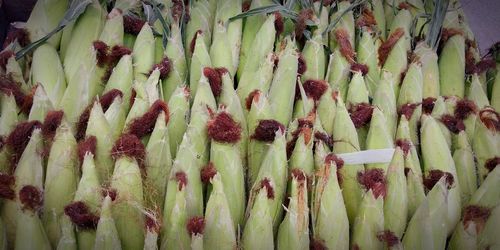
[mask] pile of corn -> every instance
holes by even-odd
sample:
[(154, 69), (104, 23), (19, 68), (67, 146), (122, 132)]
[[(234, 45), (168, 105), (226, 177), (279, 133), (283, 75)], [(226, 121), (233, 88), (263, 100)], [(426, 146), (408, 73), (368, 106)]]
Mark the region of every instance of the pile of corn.
[[(12, 26), (0, 56), (0, 249), (399, 249), (499, 249), (500, 201), (500, 66), (499, 45), (482, 58), (461, 7), (457, 0), (408, 0), (303, 1), (241, 0), (154, 1), (38, 0), (27, 23)], [(346, 160), (346, 155), (375, 149), (395, 149), (390, 161)]]

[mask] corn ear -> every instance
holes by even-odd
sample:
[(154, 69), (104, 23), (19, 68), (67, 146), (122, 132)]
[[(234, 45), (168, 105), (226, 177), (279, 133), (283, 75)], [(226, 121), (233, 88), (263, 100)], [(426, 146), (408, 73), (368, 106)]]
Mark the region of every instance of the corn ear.
[(338, 91), (340, 96), (345, 100), (347, 96), (348, 87), (348, 83), (350, 74), (350, 65), (346, 58), (342, 56), (339, 49), (335, 48), (333, 52), (329, 58), (329, 63), (326, 78), (333, 90)]
[(53, 110), (54, 106), (44, 90), (43, 86), (39, 85), (36, 88), (35, 93), (33, 97), (33, 102), (28, 118), (29, 121), (37, 120), (42, 121), (46, 115), (48, 111)]
[[(353, 12), (352, 10), (346, 11), (350, 7), (351, 3), (343, 1), (337, 4), (337, 11), (330, 16), (330, 20), (336, 20), (337, 18), (341, 18), (336, 26), (330, 33), (330, 48), (338, 48), (338, 43), (335, 38), (335, 32), (339, 29), (345, 29), (348, 33), (349, 37), (349, 41), (352, 47), (354, 47), (355, 31), (355, 26)], [(344, 15), (345, 10), (346, 12)]]
[[(320, 242), (326, 247), (330, 249), (349, 249), (349, 222), (341, 191), (338, 180), (337, 172), (339, 167), (333, 161), (329, 162), (325, 162), (325, 158), (322, 156), (322, 166), (316, 171), (313, 197), (314, 197), (312, 208), (313, 237), (315, 242)], [(337, 223), (330, 223), (333, 221)]]
[[(109, 91), (113, 89), (117, 89), (122, 92), (123, 96), (124, 103), (128, 103), (130, 99), (133, 80), (133, 69), (132, 56), (128, 55), (124, 55), (118, 62), (113, 71), (104, 89), (103, 93), (107, 93)], [(127, 111), (129, 109), (129, 105), (125, 105)]]
[(407, 224), (408, 210), (408, 195), (406, 183), (406, 179), (404, 173), (404, 158), (402, 148), (397, 147), (387, 171), (387, 193), (384, 202), (384, 229), (393, 232), (401, 240)]
[(326, 58), (323, 46), (323, 38), (319, 30), (314, 32), (312, 39), (307, 40), (302, 50), (302, 54), (305, 60), (306, 64), (306, 70), (301, 77), (302, 81), (310, 80), (312, 79), (316, 80), (320, 79), (324, 79), (325, 74), (326, 62)]
[(477, 106), (477, 107), (481, 109), (487, 106), (491, 106), (486, 93), (481, 83), (478, 74), (473, 74), (472, 77), (470, 85), (466, 92), (466, 98), (473, 101)]
[(377, 237), (377, 233), (384, 231), (384, 201), (382, 196), (376, 199), (371, 189), (365, 193), (353, 226), (352, 246), (362, 249), (382, 249), (383, 244)]
[(462, 204), (467, 204), (470, 199), (472, 195), (477, 189), (477, 176), (476, 165), (474, 159), (474, 155), (466, 133), (465, 131), (460, 131), (456, 138), (455, 150), (453, 153), (453, 157), (457, 171), (458, 181), (460, 184), (461, 198)]
[(378, 64), (378, 56), (377, 43), (376, 38), (374, 33), (367, 30), (362, 30), (360, 35), (360, 39), (358, 44), (356, 48), (357, 55), (357, 59), (359, 63), (368, 66), (368, 72), (366, 76), (366, 85), (369, 92), (370, 96), (373, 96), (377, 88), (378, 83), (380, 80), (380, 67)]
[[(422, 152), (424, 168), (426, 173), (431, 170), (435, 170), (435, 169), (450, 173), (456, 181), (457, 179), (457, 174), (454, 162), (446, 141), (436, 120), (430, 116), (424, 115), (422, 118), (421, 138), (422, 142)], [(449, 191), (447, 198), (447, 206), (446, 229), (449, 236), (460, 218), (461, 211), (460, 188), (459, 183), (455, 182)]]
[(140, 170), (136, 159), (125, 156), (121, 156), (116, 160), (113, 175), (112, 175), (110, 187), (116, 190), (117, 194), (117, 200), (114, 205), (112, 211), (118, 233), (120, 237), (121, 243), (123, 249), (142, 249), (144, 244), (144, 233), (145, 229), (144, 220), (144, 216), (142, 212), (144, 200), (143, 184)]
[(66, 77), (57, 51), (51, 46), (47, 44), (43, 44), (34, 51), (31, 66), (31, 80), (33, 84), (41, 84), (47, 93), (48, 96), (53, 105), (57, 105), (63, 96), (66, 88)]
[(121, 245), (116, 226), (114, 220), (112, 216), (112, 201), (110, 196), (106, 196), (103, 201), (100, 214), (100, 218), (97, 226), (96, 233), (96, 238), (95, 242), (94, 249), (99, 250), (117, 250), (121, 249)]
[[(190, 244), (190, 240), (188, 232), (186, 229), (187, 217), (186, 190), (185, 187), (177, 192), (169, 200), (169, 195), (167, 194), (165, 202), (165, 208), (167, 208), (167, 204), (171, 204), (171, 211), (164, 210), (164, 221), (162, 229), (162, 235), (160, 247), (162, 249), (189, 249)], [(177, 188), (177, 183), (174, 183), (171, 187), (175, 189)], [(167, 220), (165, 218), (171, 218)]]
[(189, 88), (185, 87), (179, 87), (175, 90), (170, 99), (168, 103), (169, 111), (170, 115), (169, 118), (169, 122), (167, 125), (167, 129), (169, 141), (170, 154), (172, 159), (176, 158), (178, 148), (182, 141), (183, 136), (187, 128), (189, 120), (189, 105), (190, 93)]
[[(223, 187), (232, 187), (223, 184), (223, 182), (218, 173), (211, 181), (213, 189), (212, 190), (206, 206), (205, 217), (205, 229), (203, 235), (203, 247), (207, 249), (234, 249), (237, 247), (235, 223), (232, 218), (229, 200), (226, 195), (227, 190)], [(235, 200), (231, 200), (232, 203)]]
[(425, 98), (432, 97), (437, 98), (440, 94), (440, 77), (438, 61), (438, 57), (435, 51), (429, 48), (427, 44), (422, 42), (417, 45), (414, 51), (422, 65), (423, 84), (422, 87), (422, 97)]
[[(258, 67), (254, 71), (245, 73), (244, 77), (240, 77), (240, 81), (238, 82), (237, 93), (239, 97), (242, 107), (245, 107), (246, 101), (252, 91), (258, 90), (264, 93), (267, 93), (270, 87), (273, 77), (273, 72), (275, 64), (275, 56), (273, 52), (271, 52), (263, 59), (262, 59)], [(253, 57), (249, 57), (250, 61)]]
[(212, 33), (213, 16), (210, 10), (210, 4), (208, 0), (203, 0), (201, 1), (197, 1), (192, 3), (190, 7), (190, 18), (186, 26), (186, 34), (184, 43), (184, 47), (187, 51), (188, 58), (191, 58), (193, 51), (187, 50), (189, 47), (193, 39), (199, 40), (195, 37), (201, 35), (197, 32), (200, 31), (203, 35), (201, 38), (203, 42), (205, 47), (209, 47), (210, 45)]
[(146, 162), (147, 168), (146, 173), (145, 186), (148, 191), (146, 195), (146, 205), (151, 208), (159, 207), (160, 212), (163, 208), (168, 177), (169, 177), (172, 164), (172, 160), (170, 152), (170, 146), (168, 134), (168, 128), (165, 119), (166, 114), (163, 112), (158, 115), (157, 120), (146, 147)]
[(182, 39), (182, 35), (179, 27), (177, 24), (173, 24), (171, 28), (171, 37), (168, 38), (168, 42), (164, 54), (167, 57), (171, 60), (172, 68), (167, 78), (162, 81), (163, 91), (163, 97), (165, 101), (169, 100), (172, 94), (178, 86), (181, 86), (187, 84), (187, 66), (185, 54), (185, 50), (183, 46)]
[(247, 213), (249, 213), (243, 232), (242, 243), (244, 249), (259, 249), (270, 250), (274, 249), (273, 215), (271, 211), (272, 199), (268, 198), (265, 187), (257, 191), (252, 207), (248, 207)]
[[(341, 98), (338, 98), (332, 136), (334, 143), (333, 148), (333, 152), (337, 154), (356, 152), (360, 150), (357, 134), (356, 130)], [(364, 169), (364, 165), (345, 165), (340, 171), (340, 173), (344, 179), (341, 186), (349, 220), (351, 225), (353, 224), (359, 207), (361, 203), (363, 193), (357, 179), (358, 172)]]
[(379, 108), (383, 115), (387, 124), (387, 131), (390, 138), (394, 138), (396, 133), (398, 116), (397, 112), (396, 99), (396, 95), (391, 91), (393, 86), (396, 85), (395, 79), (391, 73), (383, 71), (381, 80), (379, 83), (373, 98), (372, 105), (373, 105)]
[(77, 74), (81, 74), (82, 68), (80, 65), (80, 61), (84, 58), (89, 57), (92, 50), (92, 43), (100, 36), (105, 20), (105, 11), (96, 1), (87, 6), (84, 12), (76, 21), (71, 31), (71, 38), (65, 51), (63, 62), (66, 78), (70, 81)]
[(398, 110), (402, 110), (404, 105), (417, 105), (411, 114), (411, 116), (406, 118), (409, 120), (411, 140), (414, 145), (419, 145), (418, 130), (418, 121), (420, 117), (422, 112), (422, 108), (420, 104), (422, 101), (422, 93), (423, 79), (422, 70), (421, 66), (417, 63), (411, 63), (405, 77), (403, 80), (397, 102)]
[(18, 226), (17, 227), (15, 247), (16, 250), (20, 250), (39, 249), (48, 250), (52, 248), (43, 227), (42, 223), (38, 215), (35, 211), (26, 210), (19, 213), (17, 221)]
[(142, 28), (137, 37), (135, 42), (133, 46), (133, 50), (132, 55), (134, 70), (134, 80), (141, 82), (145, 82), (153, 66), (155, 58), (155, 39), (151, 27), (146, 23)]
[[(217, 6), (215, 16), (215, 25), (219, 24), (223, 24), (227, 28), (226, 32), (227, 36), (227, 41), (229, 46), (224, 49), (226, 50), (229, 48), (230, 52), (232, 65), (228, 65), (227, 68), (233, 77), (236, 73), (237, 67), (238, 67), (242, 35), (243, 24), (243, 20), (241, 19), (234, 20), (230, 22), (228, 21), (230, 17), (240, 14), (242, 10), (242, 0), (217, 0)], [(217, 40), (216, 36), (221, 34), (214, 32), (213, 37), (214, 35), (213, 41)], [(214, 58), (214, 66), (218, 66)]]
[(75, 233), (73, 224), (67, 215), (63, 215), (62, 214), (60, 223), (61, 225), (61, 236), (57, 245), (57, 250), (74, 250), (78, 249), (77, 245), (77, 241)]
[(196, 33), (196, 40), (190, 66), (189, 75), (189, 79), (190, 83), (189, 86), (193, 97), (196, 96), (199, 81), (203, 71), (204, 67), (211, 67), (212, 63), (204, 39), (207, 35), (204, 33)]
[[(371, 120), (370, 127), (367, 137), (366, 146), (367, 150), (375, 149), (379, 149), (392, 148), (394, 144), (393, 140), (388, 130), (386, 125), (387, 123), (383, 114), (378, 108), (374, 108)], [(388, 169), (389, 165), (388, 163), (373, 163), (369, 164), (366, 164), (366, 169), (381, 168), (386, 174)]]
[(335, 97), (338, 93), (336, 92), (329, 86), (325, 92), (320, 99), (317, 109), (317, 113), (319, 118), (320, 124), (327, 134), (330, 135), (333, 133), (333, 125), (335, 117), (335, 105), (336, 107)]
[(454, 95), (463, 98), (465, 93), (465, 40), (462, 35), (455, 35), (448, 39), (444, 45), (440, 55), (439, 56), (439, 68), (440, 90), (440, 94), (444, 96), (452, 96)]
[(46, 232), (52, 246), (56, 246), (61, 237), (61, 227), (60, 222), (64, 212), (64, 207), (69, 204), (72, 200), (78, 184), (77, 159), (76, 152), (76, 141), (72, 134), (70, 129), (64, 122), (57, 130), (50, 151), (48, 159), (45, 182), (44, 189), (44, 212), (42, 218)]
[[(35, 41), (40, 39), (55, 29), (63, 17), (67, 8), (69, 4), (68, 0), (47, 0), (43, 1), (38, 1), (35, 5), (26, 24), (26, 28), (28, 32), (31, 41)], [(55, 48), (59, 47), (61, 37), (63, 32), (59, 32), (49, 38), (48, 43)]]
[(447, 199), (448, 191), (445, 186), (445, 178), (441, 178), (441, 180), (434, 186), (425, 199), (417, 209), (409, 222), (402, 242), (405, 249), (444, 249), (446, 244), (447, 232), (447, 224), (446, 220), (447, 216)]
[(472, 148), (475, 154), (477, 160), (478, 172), (480, 183), (485, 179), (488, 174), (490, 170), (486, 166), (488, 160), (493, 159), (496, 157), (499, 157), (500, 153), (498, 149), (500, 146), (500, 133), (490, 126), (487, 122), (499, 122), (498, 113), (490, 108), (489, 107), (480, 111), (479, 115), (479, 119), (476, 119), (475, 134), (472, 143)]

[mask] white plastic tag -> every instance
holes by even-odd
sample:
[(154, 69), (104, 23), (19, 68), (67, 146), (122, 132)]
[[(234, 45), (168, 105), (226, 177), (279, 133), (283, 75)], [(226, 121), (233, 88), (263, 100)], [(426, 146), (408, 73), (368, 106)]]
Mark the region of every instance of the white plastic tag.
[(341, 158), (344, 162), (344, 165), (368, 164), (371, 163), (387, 163), (391, 162), (395, 149), (393, 148), (387, 148), (385, 149), (380, 149), (360, 151), (358, 152), (338, 154), (337, 156)]

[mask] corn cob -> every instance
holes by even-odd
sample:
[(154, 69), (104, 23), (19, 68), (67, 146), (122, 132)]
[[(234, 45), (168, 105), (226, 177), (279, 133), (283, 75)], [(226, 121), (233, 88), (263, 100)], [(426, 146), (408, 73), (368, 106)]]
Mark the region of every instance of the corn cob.
[[(238, 66), (237, 75), (239, 81), (246, 63), (247, 57), (253, 57), (253, 54), (249, 54), (250, 50), (253, 45), (255, 39), (260, 29), (267, 19), (266, 16), (261, 14), (262, 15), (258, 15), (247, 17), (244, 21), (244, 26), (241, 40), (240, 59)], [(251, 2), (249, 9), (251, 10), (260, 7), (266, 6), (272, 4), (272, 1), (266, 0), (256, 0)]]
[(410, 249), (444, 249), (446, 244), (447, 232), (447, 224), (446, 220), (447, 214), (447, 197), (448, 193), (446, 177), (442, 177), (438, 181), (427, 195), (425, 199), (416, 210), (409, 223), (402, 241), (404, 247)]
[[(333, 152), (337, 154), (343, 153), (356, 152), (360, 150), (357, 134), (355, 127), (349, 116), (342, 99), (338, 96), (332, 137), (334, 142), (333, 148)], [(343, 177), (343, 181), (341, 185), (345, 204), (350, 224), (353, 225), (356, 214), (357, 216), (359, 206), (362, 200), (362, 192), (361, 187), (357, 181), (357, 176), (358, 172), (364, 169), (364, 165), (348, 165), (340, 169), (340, 173)], [(350, 131), (341, 133), (340, 131)]]
[[(453, 176), (453, 180), (457, 180), (457, 175), (455, 165), (450, 151), (447, 145), (446, 141), (436, 120), (430, 116), (424, 115), (422, 118), (421, 138), (422, 142), (422, 151), (424, 170), (426, 178), (432, 178), (433, 172), (440, 171), (448, 173)], [(460, 218), (461, 205), (460, 194), (460, 185), (456, 181), (449, 190), (447, 206), (446, 229), (449, 235)], [(435, 146), (432, 149), (428, 147), (431, 143)]]
[[(53, 105), (57, 105), (63, 96), (66, 88), (66, 79), (63, 68), (56, 50), (52, 46), (45, 44), (36, 49), (33, 54), (33, 59), (31, 66), (31, 81), (35, 84), (41, 84), (46, 92), (52, 104)], [(47, 65), (47, 61), (53, 62)]]
[(7, 145), (11, 151), (11, 157), (15, 157), (15, 169), (10, 167), (9, 172), (14, 180), (8, 187), (12, 190), (12, 194), (4, 200), (1, 214), (5, 224), (8, 246), (15, 246), (17, 225), (17, 220), (21, 211), (22, 204), (18, 197), (22, 187), (31, 185), (37, 187), (40, 191), (43, 186), (44, 169), (43, 169), (41, 152), (43, 147), (43, 140), (40, 127), (42, 125), (37, 121), (29, 122), (19, 123), (13, 131), (9, 135), (6, 140)]
[(354, 222), (352, 232), (353, 232), (351, 244), (353, 248), (357, 248), (364, 249), (368, 248), (381, 249), (383, 245), (382, 241), (378, 239), (378, 234), (384, 230), (384, 200), (386, 193), (386, 180), (383, 173), (380, 169), (372, 169), (358, 173), (358, 180), (367, 190), (364, 195)]
[(207, 36), (203, 33), (196, 33), (196, 36), (192, 39), (196, 39), (195, 44), (193, 48), (190, 66), (189, 79), (190, 82), (189, 87), (193, 97), (196, 96), (197, 89), (200, 78), (203, 73), (203, 69), (206, 67), (211, 67), (211, 60), (205, 43), (203, 38)]
[[(64, 211), (64, 207), (73, 201), (73, 196), (78, 184), (77, 160), (76, 147), (77, 143), (68, 125), (61, 121), (64, 114), (60, 111), (52, 111), (46, 116), (42, 130), (46, 140), (52, 140), (47, 166), (45, 182), (44, 207), (44, 211), (42, 219), (44, 224), (45, 230), (53, 247), (57, 246), (61, 235), (60, 221)], [(57, 128), (52, 130), (51, 128)]]
[(230, 209), (231, 205), (225, 193), (224, 185), (220, 175), (216, 174), (211, 180), (213, 188), (206, 206), (205, 217), (205, 227), (203, 235), (203, 247), (209, 249), (233, 249), (237, 247), (236, 236), (236, 230), (235, 223), (231, 217)]
[(422, 108), (420, 104), (422, 102), (423, 84), (423, 80), (422, 69), (419, 64), (414, 62), (410, 64), (409, 68), (402, 83), (397, 103), (399, 114), (406, 117), (409, 122), (410, 130), (411, 140), (414, 145), (419, 145), (418, 130), (418, 121), (422, 113)]
[[(88, 57), (91, 53), (92, 42), (94, 42), (100, 35), (104, 24), (105, 16), (105, 11), (96, 1), (88, 5), (84, 13), (76, 20), (71, 32), (71, 38), (67, 46), (66, 52), (63, 58), (63, 62), (66, 78), (70, 82), (73, 77), (82, 69), (80, 63), (81, 59)], [(68, 87), (72, 84), (68, 83)]]
[[(231, 201), (228, 205), (231, 219), (234, 229), (243, 224), (245, 196), (245, 187), (243, 161), (240, 152), (240, 147), (236, 146), (242, 138), (242, 128), (239, 123), (235, 121), (235, 119), (230, 110), (219, 112), (215, 117), (208, 122), (208, 134), (211, 139), (210, 159), (210, 163), (214, 165), (220, 175), (221, 189), (212, 191), (212, 195), (216, 192), (221, 193)], [(205, 234), (204, 237), (210, 237)], [(207, 217), (207, 224), (209, 222)]]
[(388, 135), (393, 139), (396, 132), (397, 120), (396, 96), (391, 91), (391, 84), (393, 87), (396, 83), (394, 79), (389, 72), (384, 71), (382, 74), (381, 80), (378, 85), (377, 89), (374, 94), (372, 104), (378, 107), (382, 112), (385, 118), (387, 125)]
[(96, 238), (95, 242), (94, 249), (104, 250), (121, 249), (121, 245), (116, 226), (114, 220), (112, 216), (112, 208), (113, 202), (111, 197), (108, 194), (104, 199), (101, 208), (100, 216), (96, 231)]
[[(349, 222), (340, 187), (341, 182), (343, 178), (338, 172), (343, 166), (343, 162), (333, 154), (328, 154), (323, 160), (322, 166), (316, 171), (315, 176), (314, 198), (311, 212), (312, 216), (313, 244), (326, 247), (332, 249), (349, 249)], [(335, 224), (329, 223), (336, 220)]]
[(280, 53), (278, 66), (274, 75), (269, 92), (269, 97), (271, 108), (276, 115), (275, 119), (283, 124), (288, 124), (292, 117), (296, 78), (298, 70), (298, 54), (297, 54), (294, 41), (288, 36), (285, 41), (286, 45), (285, 49)]
[(177, 151), (187, 127), (189, 120), (189, 100), (191, 93), (189, 88), (185, 87), (178, 87), (174, 92), (169, 100), (168, 104), (170, 115), (169, 119), (170, 121), (167, 125), (167, 129), (170, 146), (170, 154), (172, 159), (176, 158)]
[(306, 173), (299, 169), (292, 169), (291, 174), (292, 178), (291, 183), (289, 202), (286, 215), (279, 228), (277, 239), (277, 249), (307, 249), (309, 246), (309, 213), (308, 202), (307, 179)]
[(187, 84), (187, 67), (185, 55), (185, 50), (183, 46), (181, 32), (179, 27), (174, 23), (171, 27), (171, 37), (168, 38), (168, 42), (164, 52), (164, 56), (170, 61), (171, 67), (170, 71), (167, 76), (163, 79), (162, 83), (163, 89), (163, 99), (167, 101), (169, 100), (172, 94), (178, 86), (181, 86)]
[(450, 249), (463, 249), (478, 248), (480, 244), (484, 244), (480, 238), (484, 231), (487, 230), (486, 225), (491, 222), (493, 214), (492, 215), (493, 210), (497, 207), (500, 201), (498, 194), (498, 190), (491, 188), (494, 185), (498, 185), (500, 180), (499, 172), (496, 168), (484, 181), (480, 188), (473, 194), (470, 202), (464, 209), (464, 214), (461, 221), (457, 225), (451, 238), (450, 245)]
[(476, 122), (474, 138), (473, 137), (472, 146), (473, 150), (477, 159), (478, 172), (480, 183), (481, 183), (491, 170), (498, 164), (499, 154), (498, 150), (500, 141), (500, 134), (498, 131), (498, 126), (499, 118), (498, 113), (491, 108), (485, 108), (480, 111)]
[(110, 188), (116, 190), (117, 199), (113, 208), (113, 217), (115, 221), (118, 233), (120, 237), (121, 243), (123, 249), (136, 249), (144, 247), (144, 233), (145, 229), (144, 216), (142, 212), (144, 204), (144, 195), (141, 170), (140, 167), (143, 167), (145, 150), (144, 146), (136, 136), (132, 134), (124, 134), (116, 141), (111, 151), (115, 161), (114, 171), (110, 183)]

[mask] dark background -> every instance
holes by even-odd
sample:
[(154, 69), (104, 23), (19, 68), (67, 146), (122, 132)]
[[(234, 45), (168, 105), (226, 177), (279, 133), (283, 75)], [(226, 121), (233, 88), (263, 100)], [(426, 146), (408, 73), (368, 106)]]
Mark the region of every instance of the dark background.
[[(494, 43), (500, 40), (500, 0), (461, 0), (466, 16), (479, 44), (480, 49), (484, 52), (486, 50)], [(37, 0), (0, 0), (0, 44), (2, 44), (4, 39), (7, 27), (9, 23), (17, 21), (26, 21), (29, 16), (30, 11)]]

